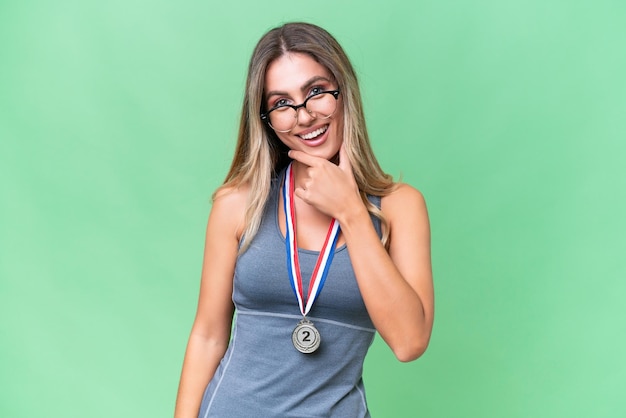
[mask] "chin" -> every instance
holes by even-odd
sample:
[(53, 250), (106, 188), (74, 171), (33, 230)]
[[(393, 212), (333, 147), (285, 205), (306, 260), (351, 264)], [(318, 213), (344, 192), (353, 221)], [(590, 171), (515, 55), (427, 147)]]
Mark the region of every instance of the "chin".
[(339, 160), (339, 150), (331, 150), (313, 149), (304, 147), (295, 147), (292, 149), (297, 150), (304, 152), (309, 155), (316, 157), (325, 159), (334, 163), (334, 164), (338, 164)]

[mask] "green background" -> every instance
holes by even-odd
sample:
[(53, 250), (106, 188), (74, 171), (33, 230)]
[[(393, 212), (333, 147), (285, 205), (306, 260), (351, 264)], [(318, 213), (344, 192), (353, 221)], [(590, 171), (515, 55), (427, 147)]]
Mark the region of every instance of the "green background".
[(626, 191), (626, 2), (615, 0), (438, 1), (430, 0), (285, 2), (281, 1), (163, 1), (0, 0), (0, 417), (168, 417), (172, 414), (182, 359), (195, 308), (210, 195), (223, 179), (232, 156), (247, 62), (256, 41), (268, 29), (287, 20), (305, 20), (325, 26), (343, 44), (359, 73), (374, 148), (385, 170), (420, 189), (426, 197), (431, 215), (437, 310), (430, 350), (418, 361), (402, 365), (378, 338), (366, 361), (365, 379), (373, 417), (625, 417), (626, 269)]

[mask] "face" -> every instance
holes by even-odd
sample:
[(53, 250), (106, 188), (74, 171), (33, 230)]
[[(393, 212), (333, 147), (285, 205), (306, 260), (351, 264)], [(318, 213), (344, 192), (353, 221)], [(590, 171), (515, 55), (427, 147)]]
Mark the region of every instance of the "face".
[[(296, 53), (289, 53), (278, 58), (269, 65), (266, 73), (264, 103), (267, 110), (284, 104), (299, 105), (309, 97), (322, 91), (335, 90), (339, 87), (327, 69), (308, 55)], [(307, 110), (303, 106), (297, 110), (297, 122), (290, 132), (280, 132), (275, 129), (276, 135), (290, 149), (303, 151), (308, 154), (330, 160), (338, 153), (342, 142), (342, 111), (341, 94), (336, 104), (336, 110), (329, 118), (323, 118), (323, 115), (306, 111), (318, 106), (316, 98), (312, 98), (307, 104)], [(326, 99), (335, 100), (331, 95), (326, 95)], [(292, 114), (291, 109), (284, 109)]]

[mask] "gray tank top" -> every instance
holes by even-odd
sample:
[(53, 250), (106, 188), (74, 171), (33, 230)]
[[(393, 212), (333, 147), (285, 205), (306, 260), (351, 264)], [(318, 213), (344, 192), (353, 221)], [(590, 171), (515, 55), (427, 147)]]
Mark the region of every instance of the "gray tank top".
[[(288, 277), (284, 239), (277, 221), (281, 174), (273, 183), (260, 228), (247, 250), (239, 256), (235, 268), (233, 298), (236, 312), (230, 344), (203, 396), (199, 417), (242, 418), (309, 418), (331, 417), (346, 418), (369, 417), (362, 378), (364, 358), (374, 338), (375, 330), (362, 299), (345, 244), (337, 248), (323, 289), (307, 317), (314, 323), (321, 335), (321, 345), (316, 352), (309, 354), (299, 353), (292, 344), (291, 333), (302, 317)], [(299, 249), (299, 254), (304, 289), (306, 293), (319, 252)], [(372, 217), (375, 228), (380, 236), (380, 222)], [(380, 207), (380, 198), (372, 197), (371, 201)]]

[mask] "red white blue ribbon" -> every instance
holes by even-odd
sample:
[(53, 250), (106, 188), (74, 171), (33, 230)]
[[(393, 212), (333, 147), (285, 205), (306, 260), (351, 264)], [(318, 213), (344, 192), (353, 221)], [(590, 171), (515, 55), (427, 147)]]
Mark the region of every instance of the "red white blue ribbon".
[(296, 219), (294, 199), (294, 191), (295, 187), (292, 166), (290, 163), (286, 170), (283, 188), (283, 195), (284, 209), (286, 221), (286, 239), (285, 239), (287, 258), (287, 268), (292, 288), (297, 298), (300, 310), (303, 316), (307, 315), (321, 291), (323, 287), (334, 255), (336, 242), (340, 231), (339, 224), (335, 219), (332, 219), (322, 248), (318, 257), (317, 262), (310, 281), (308, 294), (305, 302), (298, 252), (296, 236)]

